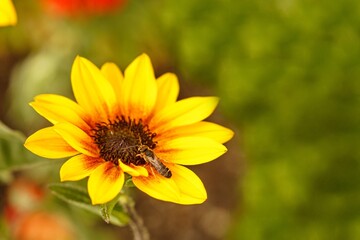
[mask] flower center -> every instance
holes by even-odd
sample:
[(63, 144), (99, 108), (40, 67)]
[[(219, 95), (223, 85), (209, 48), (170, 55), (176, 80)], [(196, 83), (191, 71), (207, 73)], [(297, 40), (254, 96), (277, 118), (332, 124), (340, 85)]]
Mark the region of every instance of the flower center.
[(110, 121), (107, 123), (97, 123), (95, 128), (93, 130), (93, 136), (94, 141), (98, 146), (100, 150), (100, 156), (106, 161), (110, 161), (117, 165), (119, 160), (126, 164), (143, 165), (147, 162), (140, 156), (139, 147), (145, 145), (152, 149), (156, 148), (156, 143), (152, 139), (157, 135), (149, 130), (148, 126), (143, 124), (142, 120), (136, 121), (132, 119), (121, 116), (121, 118), (117, 117), (115, 121)]

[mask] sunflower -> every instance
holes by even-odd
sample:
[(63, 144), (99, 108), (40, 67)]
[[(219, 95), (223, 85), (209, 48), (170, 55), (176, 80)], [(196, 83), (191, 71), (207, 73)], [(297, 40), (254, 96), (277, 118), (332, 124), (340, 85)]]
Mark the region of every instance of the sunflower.
[(88, 192), (93, 204), (101, 204), (112, 200), (122, 189), (125, 177), (131, 177), (134, 185), (143, 192), (157, 199), (182, 204), (199, 204), (206, 200), (207, 194), (202, 182), (194, 172), (183, 166), (201, 164), (215, 159), (227, 151), (223, 143), (232, 138), (234, 132), (224, 127), (204, 120), (213, 112), (218, 102), (217, 97), (193, 97), (177, 101), (179, 86), (177, 78), (173, 73), (166, 73), (156, 79), (150, 59), (146, 54), (142, 54), (127, 67), (123, 75), (119, 68), (113, 63), (105, 63), (100, 69), (88, 60), (78, 56), (73, 63), (71, 74), (71, 82), (76, 102), (62, 96), (51, 94), (38, 95), (30, 105), (41, 115), (54, 125), (37, 131), (26, 140), (25, 147), (37, 155), (47, 158), (57, 158), (72, 157), (62, 165), (60, 172), (61, 181), (75, 181), (88, 177)]
[(0, 26), (4, 26), (15, 25), (17, 22), (17, 15), (15, 9), (11, 0), (1, 0), (0, 3)]

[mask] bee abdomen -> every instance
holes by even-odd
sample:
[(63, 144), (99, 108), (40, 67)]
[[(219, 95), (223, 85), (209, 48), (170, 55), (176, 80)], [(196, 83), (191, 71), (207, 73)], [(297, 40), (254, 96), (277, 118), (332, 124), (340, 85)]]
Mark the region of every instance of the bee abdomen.
[(163, 176), (167, 178), (170, 178), (172, 175), (172, 173), (169, 168), (168, 168), (164, 166), (161, 170), (161, 171), (158, 172)]

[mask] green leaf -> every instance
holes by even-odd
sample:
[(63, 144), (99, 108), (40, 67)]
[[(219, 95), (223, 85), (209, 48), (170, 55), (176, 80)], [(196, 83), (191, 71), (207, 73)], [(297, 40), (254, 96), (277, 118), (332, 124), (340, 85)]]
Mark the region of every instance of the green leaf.
[(37, 156), (28, 151), (23, 145), (25, 141), (25, 136), (21, 132), (13, 130), (9, 128), (4, 124), (0, 120), (0, 171), (6, 171), (19, 170), (37, 166), (49, 162), (44, 159)]
[(123, 226), (127, 224), (129, 220), (129, 218), (122, 208), (121, 206), (117, 205), (117, 198), (110, 202), (106, 204), (100, 205), (92, 205), (91, 200), (85, 188), (72, 184), (58, 183), (48, 185), (54, 195), (66, 202), (77, 207), (84, 209), (97, 215), (103, 218), (105, 222), (110, 223), (117, 226)]

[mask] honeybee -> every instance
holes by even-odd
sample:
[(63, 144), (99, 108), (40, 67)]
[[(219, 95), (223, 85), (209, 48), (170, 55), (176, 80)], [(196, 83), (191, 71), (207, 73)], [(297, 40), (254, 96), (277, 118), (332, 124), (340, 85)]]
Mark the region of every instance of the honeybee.
[(144, 145), (140, 145), (138, 149), (139, 153), (140, 152), (139, 156), (143, 158), (144, 160), (152, 165), (159, 174), (167, 178), (170, 178), (172, 175), (171, 171), (167, 168), (155, 154), (148, 146)]

